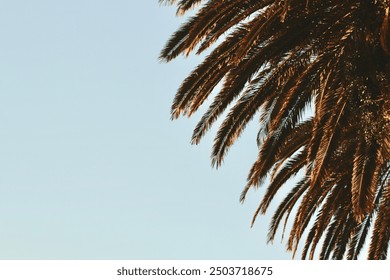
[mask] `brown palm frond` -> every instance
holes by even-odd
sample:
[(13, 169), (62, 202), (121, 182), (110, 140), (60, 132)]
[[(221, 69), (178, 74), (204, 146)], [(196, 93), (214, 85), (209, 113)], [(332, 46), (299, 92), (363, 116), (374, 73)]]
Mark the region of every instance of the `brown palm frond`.
[(352, 260), (357, 260), (358, 256), (360, 253), (363, 247), (370, 228), (371, 226), (372, 216), (370, 215), (365, 218), (361, 223), (357, 225), (352, 234), (352, 240), (350, 244), (348, 252), (347, 259)]
[(286, 163), (277, 173), (271, 180), (271, 182), (269, 185), (262, 201), (255, 213), (253, 217), (253, 223), (260, 212), (263, 214), (265, 213), (270, 203), (276, 194), (285, 183), (289, 179), (294, 176), (305, 166), (306, 162), (306, 151), (302, 151), (302, 152), (298, 154)]
[[(357, 259), (359, 254), (362, 249), (372, 221), (374, 210), (356, 227), (353, 237), (348, 254), (348, 259)], [(374, 204), (375, 207), (378, 207), (379, 203), (382, 198), (383, 192), (385, 185), (389, 178), (390, 174), (390, 165), (387, 169), (383, 170), (380, 177), (382, 180), (380, 187), (377, 192)], [(376, 244), (378, 243), (373, 240), (372, 245)], [(382, 248), (383, 251), (386, 252), (386, 248)], [(377, 239), (374, 235), (373, 239)], [(379, 209), (375, 209), (376, 211)]]
[(342, 195), (342, 188), (334, 187), (332, 189), (327, 197), (325, 202), (319, 211), (316, 219), (314, 224), (311, 229), (306, 240), (306, 243), (302, 253), (302, 258), (305, 259), (308, 252), (311, 246), (310, 255), (310, 259), (313, 259), (315, 249), (322, 235), (325, 231), (338, 208), (340, 204), (340, 199), (344, 199)]
[(354, 158), (352, 181), (352, 204), (355, 215), (358, 221), (362, 221), (365, 215), (372, 212), (374, 205), (374, 198), (376, 191), (379, 174), (378, 169), (381, 165), (379, 157), (381, 155), (378, 151), (378, 145), (371, 144), (368, 148), (362, 140), (358, 145)]
[(386, 178), (387, 182), (383, 189), (383, 195), (380, 200), (379, 205), (377, 216), (375, 220), (373, 232), (373, 239), (370, 245), (368, 259), (386, 259), (387, 255), (388, 244), (388, 240), (390, 237), (390, 205), (389, 201), (390, 197), (390, 182), (389, 178)]
[(381, 45), (384, 51), (389, 55), (390, 55), (390, 18), (389, 11), (390, 7), (386, 7), (386, 11), (383, 20), (382, 25), (380, 31), (380, 39)]
[[(285, 227), (292, 210), (296, 203), (307, 190), (309, 186), (307, 182), (307, 178), (302, 178), (284, 199), (275, 212), (272, 218), (270, 229), (268, 235), (268, 240), (269, 242), (274, 240), (276, 233), (280, 223), (285, 215)], [(252, 221), (252, 225), (253, 223), (255, 221)]]
[[(262, 184), (266, 178), (271, 178), (267, 190), (254, 215), (252, 225), (259, 214), (264, 214), (277, 193), (286, 188), (288, 193), (280, 203), (272, 218), (267, 241), (273, 241), (278, 228), (282, 225), (284, 233), (290, 216), (295, 214), (286, 247), (295, 254), (304, 233), (308, 232), (301, 258), (315, 258), (316, 247), (321, 247), (317, 254), (320, 259), (357, 259), (372, 229), (368, 258), (383, 259), (387, 257), (390, 229), (389, 189), (390, 163), (390, 18), (388, 0), (358, 0), (353, 1), (289, 0), (160, 0), (166, 4), (176, 4), (180, 15), (199, 5), (199, 11), (179, 28), (168, 41), (160, 56), (162, 61), (169, 61), (181, 54), (200, 53), (221, 41), (204, 60), (183, 82), (176, 95), (171, 109), (172, 119), (184, 115), (190, 116), (200, 109), (206, 99), (214, 95), (211, 104), (199, 121), (192, 135), (192, 143), (197, 145), (216, 120), (230, 108), (216, 134), (211, 157), (212, 165), (219, 167), (230, 148), (240, 136), (249, 122), (259, 114), (258, 155), (249, 172), (240, 200), (244, 201), (249, 190)], [(302, 178), (295, 187), (289, 188), (289, 179), (300, 174)], [(218, 84), (222, 90), (213, 93)], [(307, 116), (308, 111), (314, 112), (312, 117)]]

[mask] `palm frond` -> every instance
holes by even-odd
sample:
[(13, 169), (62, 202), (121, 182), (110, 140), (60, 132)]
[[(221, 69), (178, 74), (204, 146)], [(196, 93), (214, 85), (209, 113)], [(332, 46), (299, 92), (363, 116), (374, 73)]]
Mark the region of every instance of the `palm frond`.
[[(228, 111), (217, 132), (211, 155), (212, 166), (220, 167), (229, 149), (257, 114), (260, 121), (257, 139), (258, 155), (250, 170), (240, 200), (244, 201), (249, 190), (263, 184), (268, 176), (270, 182), (263, 198), (253, 216), (252, 226), (259, 214), (264, 214), (277, 193), (284, 187), (288, 193), (280, 203), (273, 216), (268, 235), (268, 241), (273, 241), (278, 228), (282, 225), (284, 234), (290, 215), (294, 215), (286, 247), (295, 254), (304, 232), (308, 232), (301, 258), (315, 258), (316, 247), (321, 247), (318, 254), (319, 259), (340, 258), (357, 259), (371, 229), (374, 233), (370, 241), (369, 258), (386, 259), (390, 234), (389, 226), (390, 106), (390, 18), (388, 1), (360, 0), (353, 1), (319, 0), (302, 1), (294, 0), (161, 0), (160, 3), (177, 5), (177, 13), (181, 15), (199, 5), (198, 12), (179, 28), (168, 41), (160, 55), (161, 61), (169, 61), (181, 54), (200, 53), (221, 41), (194, 71), (184, 80), (175, 97), (171, 110), (172, 119), (183, 115), (190, 116), (201, 108), (207, 98), (214, 98), (193, 132), (192, 143), (197, 144), (221, 115)], [(294, 188), (289, 186), (289, 179), (302, 173), (302, 178)], [(313, 117), (307, 117), (307, 111), (313, 111)], [(218, 84), (222, 89), (215, 93)]]

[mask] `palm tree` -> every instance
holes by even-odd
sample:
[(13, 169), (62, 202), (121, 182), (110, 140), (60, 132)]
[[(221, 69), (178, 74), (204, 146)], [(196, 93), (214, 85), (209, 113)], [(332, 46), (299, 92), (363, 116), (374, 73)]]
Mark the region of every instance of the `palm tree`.
[[(172, 106), (172, 119), (184, 115), (191, 116), (211, 94), (219, 83), (222, 87), (194, 130), (191, 143), (196, 144), (225, 110), (229, 110), (216, 135), (212, 153), (212, 164), (219, 167), (230, 147), (240, 135), (249, 121), (258, 115), (260, 125), (257, 139), (259, 148), (258, 157), (250, 171), (241, 198), (243, 202), (249, 189), (261, 185), (266, 177), (270, 179), (266, 192), (254, 215), (252, 225), (259, 213), (265, 213), (276, 193), (283, 187), (288, 188), (287, 179), (303, 173), (299, 182), (292, 188), (274, 213), (269, 232), (269, 240), (272, 241), (278, 228), (286, 224), (291, 214), (295, 214), (286, 247), (295, 254), (303, 233), (308, 231), (301, 258), (357, 259), (371, 230), (368, 259), (386, 259), (390, 234), (390, 30), (389, 1), (385, 0), (211, 0), (159, 0), (167, 4), (177, 4), (177, 13), (181, 15), (197, 5), (201, 5), (197, 13), (176, 31), (161, 52), (161, 59), (168, 62), (181, 54), (187, 55), (195, 50), (197, 54), (217, 44), (206, 58), (183, 82), (177, 93)], [(317, 246), (321, 250), (315, 253)]]

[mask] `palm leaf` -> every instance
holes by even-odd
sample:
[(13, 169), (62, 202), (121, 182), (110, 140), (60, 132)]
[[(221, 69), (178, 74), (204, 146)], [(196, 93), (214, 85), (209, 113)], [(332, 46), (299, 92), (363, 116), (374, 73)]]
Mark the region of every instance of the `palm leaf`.
[[(272, 242), (283, 219), (283, 236), (291, 214), (295, 214), (286, 247), (295, 254), (304, 233), (309, 230), (301, 258), (314, 258), (317, 247), (322, 247), (317, 256), (321, 259), (358, 258), (370, 230), (373, 230), (368, 258), (386, 259), (389, 240), (389, 222), (390, 110), (390, 7), (388, 1), (287, 0), (161, 0), (160, 3), (177, 5), (177, 13), (181, 15), (199, 5), (198, 12), (179, 28), (168, 41), (161, 53), (161, 61), (169, 61), (181, 54), (188, 55), (194, 51), (198, 54), (218, 43), (204, 61), (184, 80), (176, 95), (171, 109), (172, 119), (183, 115), (190, 116), (202, 106), (207, 98), (213, 97), (211, 104), (199, 121), (192, 135), (192, 143), (197, 145), (213, 124), (228, 110), (215, 138), (211, 157), (212, 165), (219, 168), (230, 148), (257, 114), (260, 120), (257, 139), (258, 155), (250, 170), (240, 200), (244, 201), (249, 189), (262, 185), (267, 177), (271, 179), (265, 194), (254, 214), (252, 226), (258, 214), (264, 214), (280, 189), (286, 188), (288, 192), (273, 215), (267, 239)], [(289, 179), (302, 173), (302, 178), (295, 187), (289, 188)], [(307, 116), (307, 111), (313, 111), (313, 117)], [(216, 92), (219, 83), (222, 90)]]

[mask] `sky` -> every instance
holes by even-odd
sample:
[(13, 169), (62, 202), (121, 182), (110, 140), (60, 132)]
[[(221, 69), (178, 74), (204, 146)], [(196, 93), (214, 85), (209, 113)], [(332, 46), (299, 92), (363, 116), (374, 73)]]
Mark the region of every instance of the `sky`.
[[(270, 215), (260, 217), (252, 229), (250, 225), (252, 216), (264, 192), (263, 188), (250, 192), (244, 205), (238, 202), (250, 167), (257, 155), (256, 139), (257, 123), (251, 124), (230, 151), (222, 167), (216, 170), (211, 167), (210, 156), (215, 126), (198, 146), (190, 145), (192, 131), (205, 108), (190, 119), (170, 120), (170, 106), (177, 88), (183, 80), (202, 58), (194, 56), (179, 59), (167, 64), (158, 61), (159, 53), (171, 34), (186, 20), (182, 17), (175, 17), (175, 7), (159, 5), (157, 0), (136, 1), (124, 0), (72, 0), (62, 1), (40, 0), (0, 1), (0, 259), (291, 259), (279, 237), (273, 245), (266, 243)], [(270, 210), (275, 208), (281, 196), (277, 196)]]

